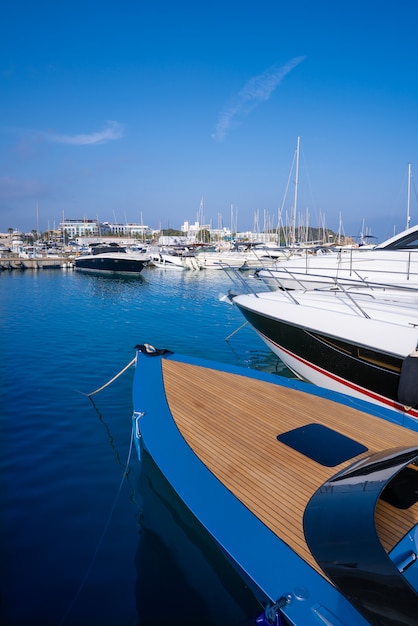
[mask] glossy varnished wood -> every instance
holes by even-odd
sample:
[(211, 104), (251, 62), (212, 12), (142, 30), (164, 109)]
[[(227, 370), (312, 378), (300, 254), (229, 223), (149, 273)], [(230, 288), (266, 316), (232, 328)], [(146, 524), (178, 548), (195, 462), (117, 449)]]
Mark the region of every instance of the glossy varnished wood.
[[(312, 422), (322, 424), (366, 445), (370, 453), (395, 447), (418, 445), (418, 434), (353, 409), (316, 396), (308, 396), (297, 390), (271, 385), (262, 381), (165, 359), (163, 365), (165, 391), (176, 424), (189, 445), (208, 468), (249, 509), (306, 561), (318, 569), (305, 541), (303, 530), (303, 514), (310, 497), (329, 478), (361, 456), (331, 468), (322, 466), (278, 441), (276, 435)], [(386, 550), (390, 550), (413, 524), (418, 523), (418, 503), (404, 512), (380, 500), (376, 512), (376, 524), (381, 542)]]

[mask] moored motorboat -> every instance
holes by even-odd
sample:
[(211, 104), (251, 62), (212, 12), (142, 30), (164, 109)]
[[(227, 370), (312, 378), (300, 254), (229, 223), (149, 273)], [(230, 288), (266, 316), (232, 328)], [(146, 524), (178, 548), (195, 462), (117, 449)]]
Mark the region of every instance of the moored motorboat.
[(221, 270), (226, 267), (230, 268), (239, 269), (245, 268), (248, 255), (243, 252), (236, 249), (219, 250), (209, 249), (207, 247), (197, 251), (196, 258), (201, 268), (211, 270)]
[(406, 416), (402, 419), (381, 407), (298, 381), (247, 369), (181, 356), (143, 344), (138, 346), (133, 387), (133, 429), (139, 456), (149, 454), (191, 512), (211, 535), (217, 548), (225, 554), (265, 609), (256, 624), (367, 626), (418, 625), (418, 516), (417, 489), (418, 429), (416, 421)]
[(200, 266), (193, 251), (191, 251), (186, 248), (180, 248), (176, 246), (159, 246), (150, 250), (150, 258), (151, 264), (157, 267), (165, 269), (186, 270), (199, 270)]
[(90, 247), (90, 253), (82, 256), (75, 257), (74, 262), (75, 269), (80, 271), (87, 272), (105, 274), (124, 274), (133, 276), (141, 273), (143, 269), (149, 262), (149, 255), (145, 252), (132, 252), (120, 246), (115, 242), (110, 244), (95, 244)]
[[(361, 289), (347, 290), (341, 287), (336, 289), (286, 291), (282, 290), (228, 296), (231, 302), (237, 306), (245, 318), (270, 349), (299, 377), (314, 384), (378, 403), (402, 414), (408, 413), (418, 419), (418, 358), (412, 356), (418, 347), (418, 292), (414, 291)], [(404, 387), (410, 376), (411, 380), (405, 393)]]
[(255, 271), (256, 276), (266, 282), (270, 288), (295, 289), (306, 289), (319, 288), (337, 283), (349, 286), (354, 284), (367, 286), (371, 283), (385, 288), (401, 287), (418, 289), (418, 224), (404, 231), (373, 248), (342, 249), (332, 252), (325, 248), (320, 248), (313, 254), (310, 250), (296, 256), (293, 255), (268, 267), (262, 267)]

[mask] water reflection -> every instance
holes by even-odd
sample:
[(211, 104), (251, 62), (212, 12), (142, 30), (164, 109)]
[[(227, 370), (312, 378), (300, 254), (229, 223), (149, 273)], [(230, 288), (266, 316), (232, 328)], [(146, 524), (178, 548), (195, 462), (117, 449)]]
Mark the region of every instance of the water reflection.
[(139, 625), (146, 626), (169, 623), (185, 625), (214, 626), (254, 624), (254, 618), (260, 611), (260, 605), (207, 533), (181, 501), (149, 456), (144, 452), (141, 461), (141, 472), (137, 488), (142, 499), (142, 513), (140, 517), (140, 533), (135, 561), (137, 573), (136, 595)]

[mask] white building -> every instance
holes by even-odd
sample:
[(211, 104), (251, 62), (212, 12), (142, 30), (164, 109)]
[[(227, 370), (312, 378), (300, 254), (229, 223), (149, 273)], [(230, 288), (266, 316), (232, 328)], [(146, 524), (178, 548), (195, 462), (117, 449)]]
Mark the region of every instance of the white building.
[(100, 224), (101, 232), (104, 233), (119, 236), (135, 237), (144, 238), (149, 235), (151, 231), (148, 226), (140, 224), (130, 223), (125, 224), (104, 222)]
[(136, 237), (143, 238), (150, 235), (151, 231), (149, 227), (145, 225), (140, 224), (128, 223), (130, 224), (126, 224), (127, 234), (132, 237)]
[(82, 220), (65, 220), (61, 222), (60, 227), (62, 233), (70, 238), (83, 237), (99, 237), (109, 235), (117, 236), (138, 237), (143, 238), (151, 233), (148, 226), (136, 224), (114, 224), (107, 222), (99, 222), (98, 220), (84, 219)]
[(62, 233), (70, 238), (92, 236), (98, 236), (100, 233), (100, 224), (98, 220), (85, 219), (81, 220), (67, 220), (69, 219), (61, 221), (60, 228)]
[(187, 237), (191, 238), (194, 236), (195, 238), (197, 234), (202, 227), (200, 225), (198, 221), (194, 222), (192, 225), (189, 221), (185, 221), (182, 225), (180, 229)]
[(213, 229), (210, 224), (202, 225), (197, 221), (192, 224), (186, 220), (182, 225), (180, 230), (187, 236), (190, 241), (196, 241), (197, 235), (200, 231), (206, 230), (210, 233), (211, 239), (215, 240), (230, 239), (231, 237), (231, 230), (225, 227), (217, 229)]

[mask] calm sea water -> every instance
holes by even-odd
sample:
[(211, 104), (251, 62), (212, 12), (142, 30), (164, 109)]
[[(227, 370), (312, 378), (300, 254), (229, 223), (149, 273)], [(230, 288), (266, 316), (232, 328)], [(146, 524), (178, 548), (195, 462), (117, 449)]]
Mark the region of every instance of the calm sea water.
[(233, 284), (223, 272), (184, 272), (146, 268), (139, 279), (108, 278), (58, 270), (0, 272), (1, 492), (1, 588), (0, 623), (5, 626), (117, 626), (171, 624), (219, 625), (242, 624), (260, 610), (254, 599), (181, 504), (148, 457), (139, 462), (131, 445), (131, 390), (133, 367), (90, 400), (86, 395), (108, 382), (133, 359), (135, 344), (147, 342), (179, 352), (258, 369), (289, 374), (247, 325), (226, 341), (244, 322), (238, 310), (218, 300)]

